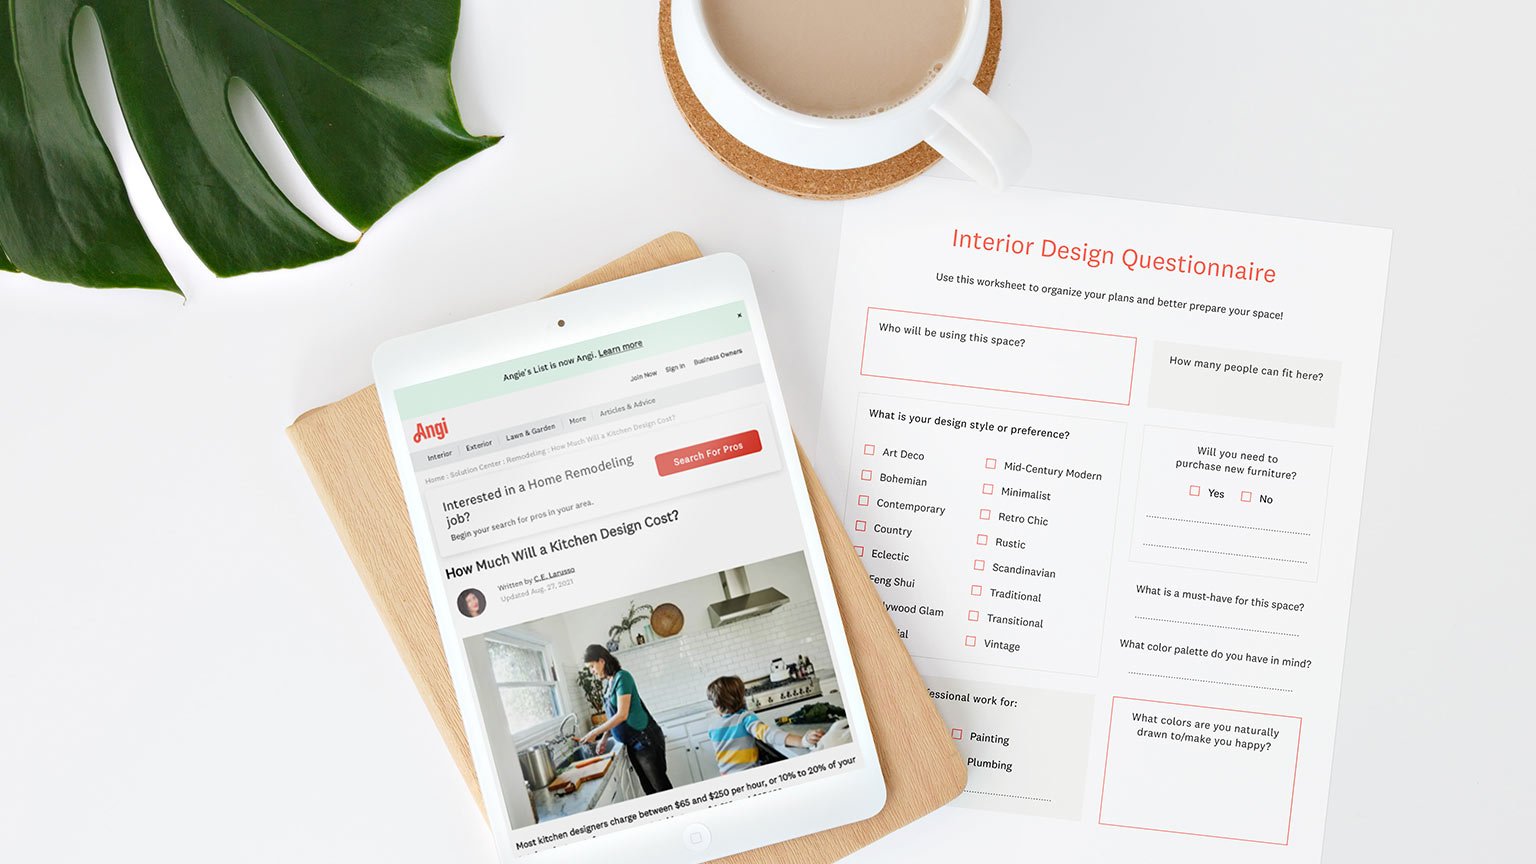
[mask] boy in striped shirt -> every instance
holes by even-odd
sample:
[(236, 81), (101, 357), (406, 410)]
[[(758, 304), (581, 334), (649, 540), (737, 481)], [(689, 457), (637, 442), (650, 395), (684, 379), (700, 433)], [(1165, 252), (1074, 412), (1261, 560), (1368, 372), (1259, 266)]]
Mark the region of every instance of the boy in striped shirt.
[(745, 690), (742, 680), (734, 675), (715, 679), (707, 688), (708, 697), (720, 715), (712, 724), (709, 733), (721, 774), (728, 774), (757, 766), (760, 757), (757, 742), (761, 741), (775, 748), (790, 747), (813, 747), (822, 736), (822, 730), (813, 730), (803, 735), (787, 733), (760, 719), (745, 705)]

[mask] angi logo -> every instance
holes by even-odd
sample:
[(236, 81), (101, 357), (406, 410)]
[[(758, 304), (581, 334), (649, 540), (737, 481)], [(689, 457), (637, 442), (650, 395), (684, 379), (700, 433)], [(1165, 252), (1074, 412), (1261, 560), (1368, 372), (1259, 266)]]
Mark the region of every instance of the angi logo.
[(449, 431), (444, 417), (435, 423), (429, 424), (417, 423), (415, 432), (412, 438), (414, 443), (419, 444), (430, 437), (440, 441), (444, 439)]

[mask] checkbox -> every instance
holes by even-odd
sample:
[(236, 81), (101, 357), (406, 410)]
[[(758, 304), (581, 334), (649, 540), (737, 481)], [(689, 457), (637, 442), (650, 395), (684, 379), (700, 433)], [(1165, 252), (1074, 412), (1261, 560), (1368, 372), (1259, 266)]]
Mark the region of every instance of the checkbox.
[(964, 638), (964, 643), (966, 647), (975, 647), (976, 643), (976, 637), (969, 635)]
[(865, 547), (856, 545), (854, 548), (856, 552), (859, 557), (864, 557), (865, 551)]
[(1243, 503), (1251, 503), (1253, 495), (1251, 491), (1242, 491), (1240, 494), (1240, 501)]
[(863, 449), (864, 455), (875, 455), (876, 451), (875, 446), (871, 444), (866, 444)]
[(868, 495), (859, 495), (857, 501), (858, 506), (868, 506), (870, 502), (870, 499)]
[(867, 531), (867, 522), (863, 520), (855, 520), (855, 531), (862, 532)]
[(978, 610), (968, 610), (968, 620), (973, 622), (980, 621), (980, 614)]
[(997, 460), (994, 458), (986, 458), (984, 464), (986, 469), (995, 469), (997, 466)]
[(950, 731), (952, 740), (963, 740), (963, 730), (959, 728), (952, 728)]
[(972, 596), (981, 596), (983, 592), (983, 587), (979, 584), (972, 584), (970, 592)]
[(995, 488), (993, 484), (987, 483), (982, 485), (982, 494), (986, 495), (990, 495), (994, 494)]
[(1198, 485), (1190, 485), (1188, 491), (1188, 495), (1192, 497), (1198, 497), (1201, 493), (1201, 487)]
[(988, 535), (984, 534), (976, 534), (976, 545), (980, 546), (984, 546), (988, 545), (989, 541)]
[(861, 471), (861, 480), (867, 481), (872, 480), (873, 475), (871, 470), (866, 469)]
[(992, 511), (986, 508), (982, 508), (979, 512), (979, 519), (986, 521), (991, 519)]
[(975, 559), (973, 562), (973, 570), (978, 571), (983, 571), (985, 568), (985, 561), (981, 559)]

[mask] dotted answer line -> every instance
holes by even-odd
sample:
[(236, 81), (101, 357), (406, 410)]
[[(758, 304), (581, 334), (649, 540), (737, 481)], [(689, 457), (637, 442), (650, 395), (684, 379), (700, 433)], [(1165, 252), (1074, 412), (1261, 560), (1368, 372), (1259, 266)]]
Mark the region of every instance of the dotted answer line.
[(1282, 688), (1233, 682), (1229, 682), (1153, 673), (1130, 671), (1129, 674), (1150, 677), (1187, 681), (1191, 682), (1213, 684), (1290, 693), (1295, 692), (1288, 688)]
[(967, 788), (962, 791), (972, 794), (989, 795), (996, 797), (1002, 797), (1033, 801), (1045, 803), (1052, 803), (1053, 799), (993, 792), (974, 790)]
[(1206, 623), (1137, 615), (1136, 618), (1142, 620), (1162, 622), (1240, 631), (1300, 638), (1299, 634), (1251, 628), (1238, 627), (1227, 625), (1219, 625)]
[(1190, 551), (1244, 558), (1257, 559), (1304, 565), (1309, 562), (1301, 560), (1223, 551), (1154, 543), (1142, 543), (1146, 546), (1184, 551)]
[(1264, 532), (1277, 533), (1300, 536), (1313, 536), (1308, 532), (1244, 525), (1233, 523), (1218, 522), (1152, 514), (1145, 514), (1147, 518), (1223, 527), (1231, 527)]

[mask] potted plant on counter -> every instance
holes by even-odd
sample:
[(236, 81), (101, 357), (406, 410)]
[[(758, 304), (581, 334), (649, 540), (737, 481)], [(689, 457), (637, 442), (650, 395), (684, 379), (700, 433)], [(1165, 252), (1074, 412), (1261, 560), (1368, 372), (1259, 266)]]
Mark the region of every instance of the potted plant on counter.
[(593, 726), (599, 725), (607, 719), (603, 709), (604, 688), (601, 680), (584, 666), (578, 671), (578, 683), (592, 712), (589, 719)]

